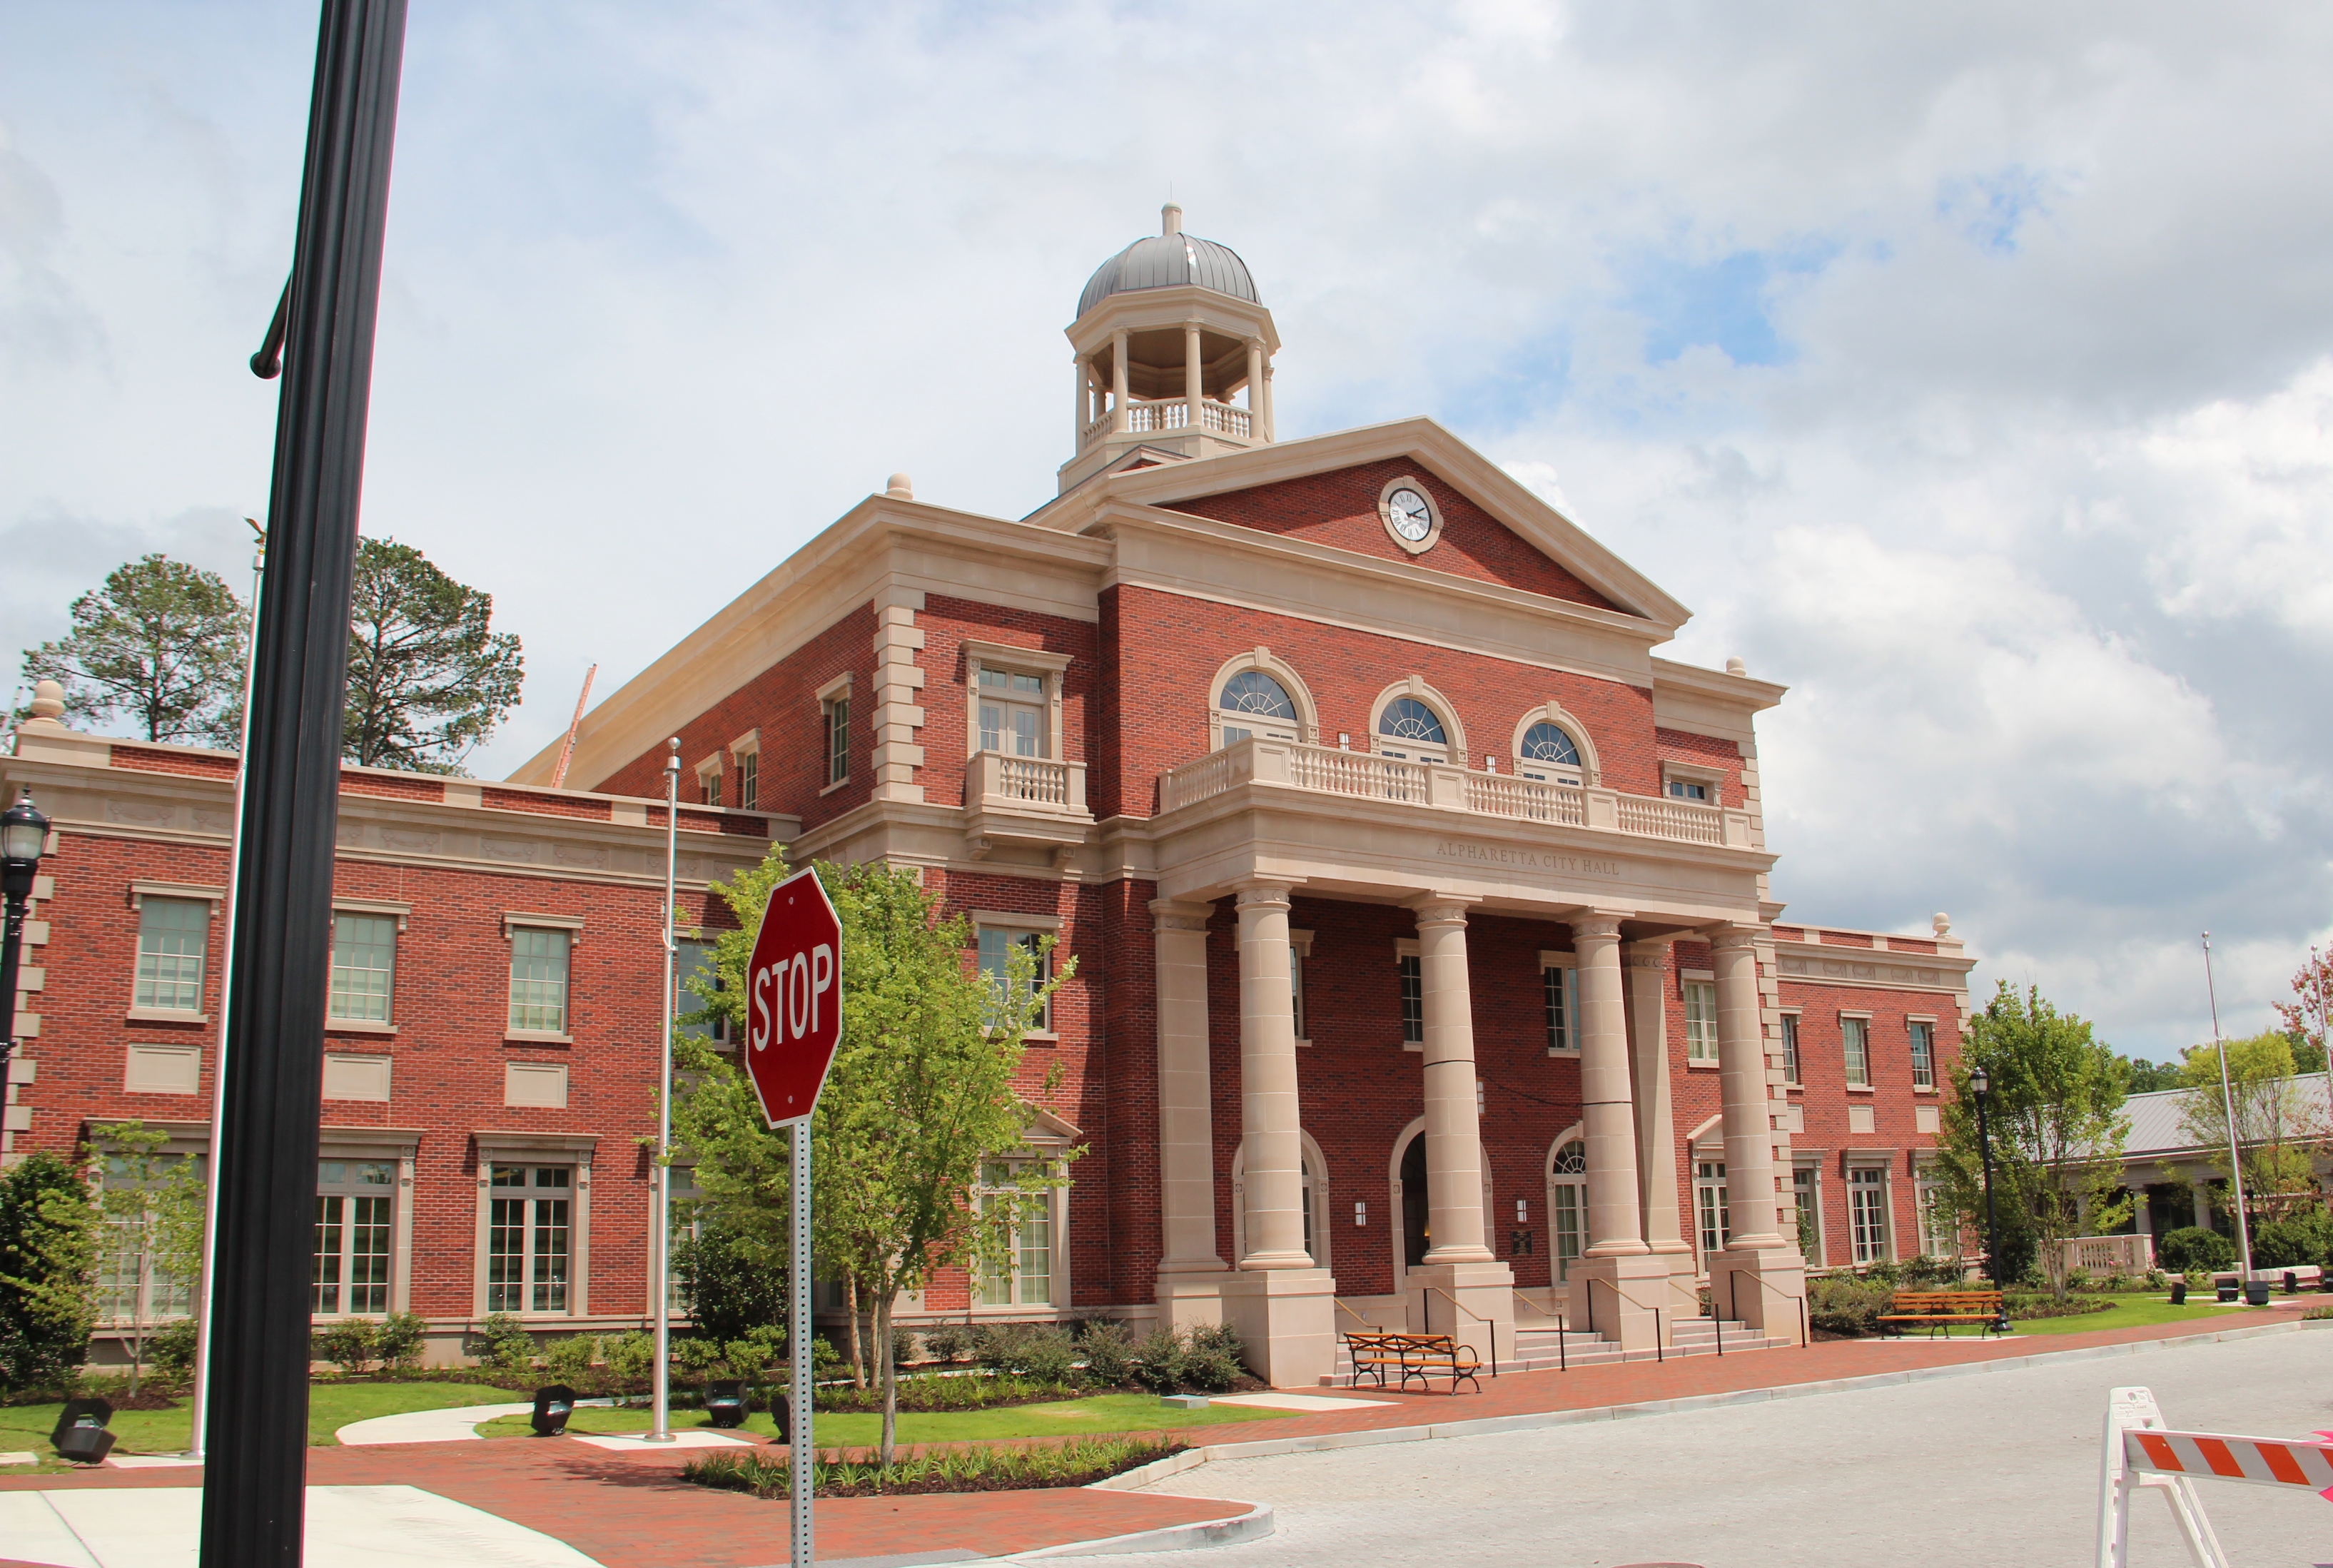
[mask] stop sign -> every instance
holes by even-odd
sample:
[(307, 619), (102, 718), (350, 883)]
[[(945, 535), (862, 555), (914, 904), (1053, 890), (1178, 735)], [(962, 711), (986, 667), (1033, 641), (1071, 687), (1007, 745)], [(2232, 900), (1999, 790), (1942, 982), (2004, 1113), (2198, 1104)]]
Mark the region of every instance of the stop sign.
[(746, 975), (745, 1062), (765, 1117), (773, 1128), (810, 1116), (838, 1046), (842, 1021), (840, 922), (813, 871), (804, 870), (779, 884), (772, 893), (754, 941)]

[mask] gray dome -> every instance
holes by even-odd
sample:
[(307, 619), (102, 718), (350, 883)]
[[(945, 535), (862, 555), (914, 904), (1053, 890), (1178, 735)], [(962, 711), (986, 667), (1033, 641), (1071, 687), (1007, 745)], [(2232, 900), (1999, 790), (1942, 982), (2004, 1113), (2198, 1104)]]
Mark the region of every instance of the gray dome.
[(1194, 284), (1252, 303), (1262, 303), (1244, 261), (1227, 246), (1179, 232), (1180, 209), (1171, 208), (1175, 231), (1140, 238), (1100, 265), (1080, 294), (1077, 314), (1080, 318), (1104, 298), (1119, 293)]

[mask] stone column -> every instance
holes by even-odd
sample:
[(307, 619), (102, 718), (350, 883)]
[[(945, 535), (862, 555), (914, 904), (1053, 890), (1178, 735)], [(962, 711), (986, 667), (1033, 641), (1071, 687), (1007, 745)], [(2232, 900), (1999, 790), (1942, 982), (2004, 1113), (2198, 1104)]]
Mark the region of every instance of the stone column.
[(1483, 1200), (1485, 1165), (1480, 1130), (1466, 931), (1466, 899), (1434, 892), (1413, 901), (1418, 939), (1423, 1021), (1423, 1098), (1431, 1246), (1420, 1267), (1407, 1271), (1413, 1331), (1449, 1333), (1488, 1360), (1513, 1355), (1512, 1274), (1486, 1244)]
[(1112, 384), (1112, 431), (1119, 433), (1127, 431), (1129, 425), (1128, 397), (1128, 332), (1122, 329), (1114, 332), (1112, 339), (1113, 374)]
[(2194, 1226), (2203, 1228), (2210, 1228), (2213, 1221), (2212, 1204), (2208, 1181), (2203, 1179), (2191, 1179), (2190, 1186), (2194, 1209)]
[(1289, 938), (1290, 882), (1257, 880), (1238, 889), (1243, 1180), (1250, 1250), (1222, 1280), (1222, 1315), (1240, 1331), (1251, 1371), (1277, 1388), (1314, 1387), (1334, 1369), (1333, 1278), (1303, 1250), (1301, 1140)]
[(1267, 358), (1263, 370), (1263, 418), (1264, 438), (1268, 440), (1276, 439), (1272, 396), (1272, 367)]
[(1263, 350), (1261, 339), (1250, 339), (1247, 343), (1247, 399), (1252, 439), (1260, 442), (1265, 439), (1263, 407)]
[[(1184, 1284), (1199, 1285), (1201, 1281), (1174, 1281), (1176, 1275), (1220, 1276), (1225, 1266), (1216, 1246), (1206, 946), (1209, 905), (1153, 900), (1159, 1106), (1159, 1184), (1163, 1236), (1159, 1292), (1162, 1306), (1167, 1305), (1171, 1280), (1182, 1300)], [(1210, 1282), (1196, 1298), (1213, 1303), (1220, 1294)], [(1219, 1314), (1190, 1319), (1215, 1323)]]
[(1201, 359), (1201, 330), (1197, 323), (1186, 323), (1185, 328), (1186, 426), (1194, 434), (1202, 430), (1203, 369)]
[(1708, 1259), (1714, 1295), (1723, 1310), (1754, 1328), (1796, 1332), (1805, 1267), (1793, 1241), (1779, 1233), (1771, 1087), (1753, 947), (1758, 927), (1726, 925), (1711, 932), (1717, 990), (1717, 1022), (1732, 1241)]
[(1283, 883), (1254, 882), (1243, 886), (1237, 894), (1244, 1190), (1247, 1236), (1234, 1241), (1234, 1254), (1248, 1249), (1237, 1266), (1245, 1269), (1310, 1268), (1313, 1261), (1304, 1249), (1301, 1163), (1301, 1142), (1289, 933), (1290, 887)]
[(1637, 1161), (1644, 1238), (1650, 1253), (1665, 1259), (1670, 1284), (1669, 1299), (1692, 1315), (1698, 1308), (1696, 1266), (1692, 1246), (1684, 1235), (1668, 1048), (1666, 1036), (1666, 1001), (1670, 992), (1672, 940), (1665, 938), (1628, 944), (1624, 950), (1624, 977), (1629, 1025)]
[(1092, 421), (1091, 399), (1093, 385), (1090, 369), (1082, 356), (1073, 357), (1076, 385), (1076, 417), (1073, 431), (1073, 450), (1081, 449), (1085, 440), (1086, 428)]
[(1651, 1348), (1668, 1333), (1668, 1257), (1653, 1255), (1644, 1239), (1624, 987), (1620, 950), (1620, 912), (1589, 909), (1571, 921), (1580, 999), (1582, 1104), (1590, 1244), (1571, 1273), (1570, 1320), (1629, 1349)]

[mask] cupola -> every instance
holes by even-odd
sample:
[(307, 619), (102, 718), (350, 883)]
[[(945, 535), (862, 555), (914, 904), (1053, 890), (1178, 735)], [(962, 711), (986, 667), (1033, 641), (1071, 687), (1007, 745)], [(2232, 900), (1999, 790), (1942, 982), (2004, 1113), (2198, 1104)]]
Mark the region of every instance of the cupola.
[(1272, 440), (1271, 361), (1280, 342), (1244, 262), (1227, 246), (1182, 232), (1182, 208), (1170, 203), (1162, 209), (1161, 232), (1127, 245), (1095, 272), (1080, 296), (1078, 319), (1066, 330), (1075, 355), (1076, 411), (1074, 456), (1060, 471), (1064, 492), (1140, 447), (1167, 458), (1195, 458), (1263, 444)]

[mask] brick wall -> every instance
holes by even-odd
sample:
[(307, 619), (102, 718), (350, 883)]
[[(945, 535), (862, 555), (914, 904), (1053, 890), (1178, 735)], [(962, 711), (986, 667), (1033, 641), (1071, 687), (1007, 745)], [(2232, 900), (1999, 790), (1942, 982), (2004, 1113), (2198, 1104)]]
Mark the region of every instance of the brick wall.
[(926, 760), (917, 775), (927, 803), (955, 804), (962, 803), (969, 736), (967, 669), (963, 645), (968, 640), (1015, 646), (1067, 656), (1073, 660), (1062, 676), (1062, 760), (1088, 762), (1090, 790), (1091, 764), (1089, 748), (1094, 696), (1099, 679), (1098, 632), (1093, 623), (930, 593), (915, 623), (926, 638), (917, 663), (927, 674), (922, 695), (926, 718), (918, 737)]

